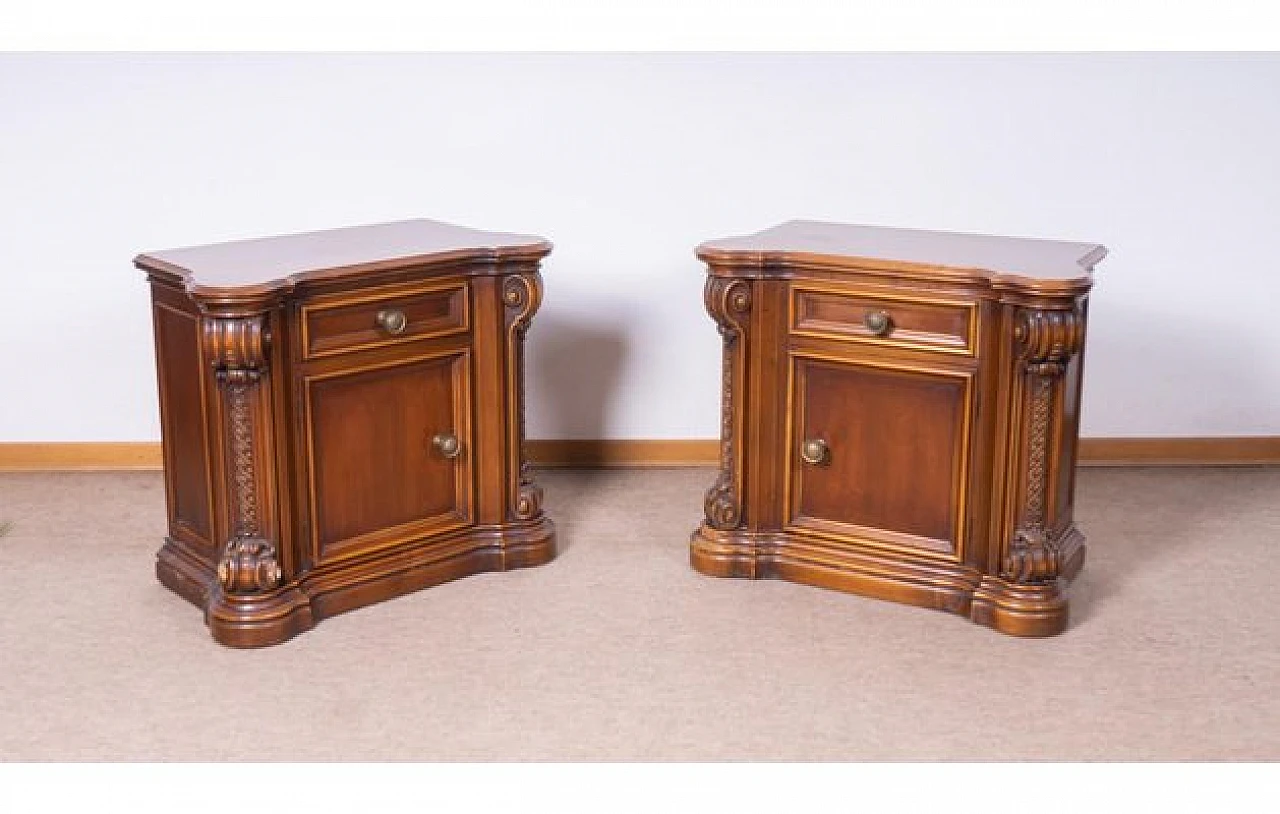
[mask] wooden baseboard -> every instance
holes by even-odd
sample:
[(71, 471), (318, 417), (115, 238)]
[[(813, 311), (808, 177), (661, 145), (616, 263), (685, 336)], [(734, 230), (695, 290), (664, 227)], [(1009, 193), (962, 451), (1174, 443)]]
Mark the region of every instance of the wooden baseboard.
[(70, 442), (40, 443), (0, 442), (0, 471), (127, 471), (131, 470), (157, 471), (162, 468), (161, 448), (159, 442)]
[(1280, 465), (1280, 436), (1248, 436), (1244, 437), (1159, 438), (1081, 438), (1079, 445), (1078, 463), (1085, 466), (1158, 466), (1249, 465)]
[(545, 468), (650, 467), (678, 467), (715, 466), (719, 460), (720, 446), (717, 440), (531, 440), (527, 442), (527, 454), (534, 464)]
[[(1079, 461), (1082, 466), (1141, 466), (1280, 465), (1280, 436), (1181, 438), (1086, 438), (1080, 440)], [(609, 440), (530, 440), (527, 446), (531, 462), (544, 468), (669, 467), (715, 466), (720, 458), (718, 440)], [(0, 442), (0, 471), (158, 471), (162, 465), (160, 446), (157, 442), (90, 443), (22, 443)]]
[[(676, 467), (715, 466), (719, 457), (719, 441), (697, 439), (693, 440), (531, 440), (527, 442), (528, 455), (535, 465), (546, 468)], [(159, 471), (163, 465), (159, 442), (54, 442), (48, 443), (0, 442), (0, 471)]]

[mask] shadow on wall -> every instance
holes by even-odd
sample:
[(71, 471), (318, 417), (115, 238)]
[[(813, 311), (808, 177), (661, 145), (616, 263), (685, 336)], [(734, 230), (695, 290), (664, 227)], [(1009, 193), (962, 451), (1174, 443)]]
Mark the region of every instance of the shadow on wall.
[[(530, 409), (528, 437), (535, 439), (599, 439), (607, 437), (610, 412), (628, 349), (620, 320), (610, 322), (557, 313), (543, 313), (536, 316), (528, 334), (526, 388)], [(601, 313), (612, 313), (618, 309), (601, 308)]]
[[(1085, 354), (1085, 374), (1081, 436), (1102, 436), (1091, 426), (1097, 423), (1125, 426), (1124, 436), (1221, 435), (1220, 426), (1265, 426), (1273, 421), (1271, 406), (1280, 398), (1280, 384), (1269, 375), (1275, 361), (1266, 337), (1250, 335), (1248, 324), (1237, 323), (1230, 312), (1198, 316), (1194, 322), (1132, 309), (1120, 312), (1092, 307), (1090, 312)], [(1185, 384), (1190, 379), (1198, 383), (1195, 389), (1188, 393)], [(1128, 393), (1129, 399), (1117, 398), (1112, 393)], [(1102, 421), (1090, 420), (1093, 414), (1102, 414)]]
[[(1126, 431), (1125, 436), (1169, 436), (1171, 426), (1194, 427), (1226, 415), (1236, 425), (1263, 422), (1267, 415), (1251, 414), (1233, 405), (1264, 405), (1280, 403), (1280, 384), (1258, 371), (1271, 367), (1266, 339), (1248, 334), (1248, 327), (1235, 323), (1229, 313), (1208, 317), (1191, 326), (1164, 315), (1132, 310), (1106, 312), (1091, 309), (1085, 361), (1083, 420), (1095, 409), (1104, 411), (1111, 423), (1131, 416), (1146, 420), (1150, 429)], [(1154, 564), (1179, 554), (1182, 549), (1210, 544), (1218, 524), (1233, 512), (1232, 506), (1198, 500), (1194, 482), (1177, 470), (1126, 470), (1087, 470), (1080, 476), (1092, 484), (1077, 492), (1075, 518), (1091, 549), (1083, 571), (1072, 588), (1071, 627), (1076, 627), (1100, 612), (1131, 578), (1147, 573)], [(1175, 393), (1189, 377), (1200, 383), (1188, 404), (1185, 398), (1175, 405), (1166, 405), (1161, 394)], [(1118, 401), (1107, 391), (1150, 396), (1148, 401)], [(1153, 494), (1182, 509), (1164, 513)], [(1136, 482), (1143, 491), (1126, 495), (1124, 486)], [(1214, 435), (1212, 425), (1192, 435)], [(1090, 531), (1094, 522), (1110, 536)], [(1250, 496), (1241, 495), (1241, 506), (1247, 510)], [(1177, 412), (1171, 419), (1164, 411), (1176, 407)], [(1093, 501), (1079, 499), (1093, 493)], [(1092, 435), (1084, 425), (1081, 435)], [(1108, 484), (1109, 491), (1093, 484)]]

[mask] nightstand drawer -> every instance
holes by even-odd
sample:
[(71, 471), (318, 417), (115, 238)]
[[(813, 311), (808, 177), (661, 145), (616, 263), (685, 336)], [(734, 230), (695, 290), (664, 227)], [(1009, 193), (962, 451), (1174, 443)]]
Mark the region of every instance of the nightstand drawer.
[(328, 301), (317, 300), (302, 306), (303, 346), (307, 359), (430, 337), (465, 332), (469, 327), (468, 288), (466, 281), (435, 282), (429, 287), (385, 291), (377, 295)]
[(917, 297), (902, 297), (793, 285), (791, 293), (790, 332), (799, 335), (859, 341), (902, 347), (916, 347), (972, 355), (976, 344), (976, 307), (973, 303)]

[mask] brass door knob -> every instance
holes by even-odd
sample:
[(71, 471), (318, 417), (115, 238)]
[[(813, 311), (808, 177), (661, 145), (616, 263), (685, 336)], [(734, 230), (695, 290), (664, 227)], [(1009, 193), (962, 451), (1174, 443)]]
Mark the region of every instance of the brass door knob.
[(864, 324), (868, 331), (874, 335), (881, 336), (888, 334), (892, 329), (892, 319), (888, 312), (881, 310), (868, 312), (864, 317)]
[(379, 327), (391, 335), (398, 335), (404, 332), (407, 325), (407, 319), (403, 311), (398, 309), (385, 309), (378, 312), (376, 316), (376, 321)]
[(460, 452), (460, 442), (456, 435), (449, 433), (438, 433), (432, 437), (432, 443), (439, 451), (443, 457), (451, 459), (457, 457)]
[(811, 465), (819, 465), (825, 463), (828, 457), (829, 451), (827, 443), (821, 439), (807, 439), (802, 443), (801, 453), (801, 457), (804, 462)]

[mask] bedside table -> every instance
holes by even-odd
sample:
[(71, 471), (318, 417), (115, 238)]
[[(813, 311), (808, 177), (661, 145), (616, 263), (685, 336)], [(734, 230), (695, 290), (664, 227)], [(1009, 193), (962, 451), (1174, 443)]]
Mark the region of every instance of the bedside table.
[(140, 254), (134, 261), (151, 282), (169, 531), (155, 566), (160, 582), (200, 607), (215, 639), (228, 646), (253, 647), (278, 643), (337, 613), (466, 575), (546, 563), (555, 555), (554, 532), (523, 456), (523, 337), (543, 292), (538, 264), (552, 246), (541, 238), (479, 231), (423, 219)]
[(1092, 268), (1107, 252), (1099, 245), (795, 221), (752, 235), (703, 243), (696, 253), (709, 266), (705, 303), (724, 337), (721, 472), (706, 498), (706, 520), (692, 537), (691, 564), (705, 574), (727, 577), (774, 577), (958, 613), (1006, 633), (1035, 637), (1060, 633), (1068, 622), (1063, 582), (1080, 570), (1086, 541), (1072, 519), (1083, 349)]

